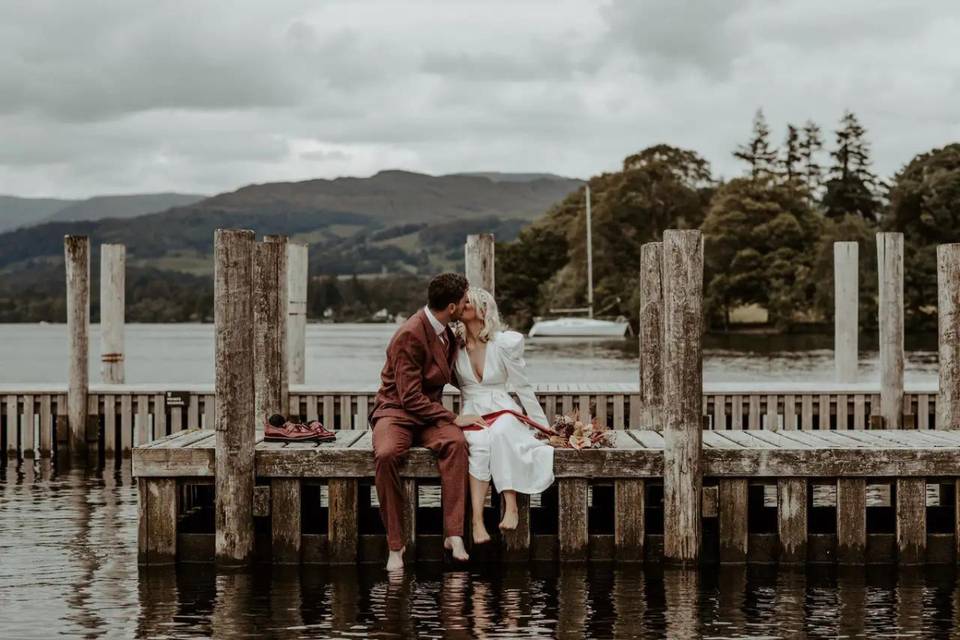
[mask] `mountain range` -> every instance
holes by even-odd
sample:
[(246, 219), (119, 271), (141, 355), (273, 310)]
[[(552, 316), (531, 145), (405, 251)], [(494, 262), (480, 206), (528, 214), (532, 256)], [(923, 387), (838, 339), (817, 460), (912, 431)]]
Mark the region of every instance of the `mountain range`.
[(127, 218), (164, 210), (172, 207), (188, 205), (203, 199), (204, 195), (171, 193), (149, 193), (147, 194), (94, 196), (84, 199), (28, 198), (0, 195), (0, 232), (52, 221), (68, 221), (95, 220), (108, 217)]
[[(462, 244), (467, 233), (492, 232), (501, 240), (511, 240), (521, 228), (583, 184), (580, 180), (545, 174), (478, 173), (436, 176), (388, 169), (367, 178), (342, 178), (256, 184), (206, 198), (187, 194), (150, 194), (135, 196), (104, 196), (81, 201), (17, 199), (17, 216), (5, 214), (16, 209), (9, 203), (0, 213), (10, 227), (16, 217), (19, 228), (0, 233), (0, 278), (28, 269), (62, 269), (63, 235), (72, 234), (89, 235), (95, 261), (102, 242), (125, 243), (129, 266), (204, 275), (212, 272), (212, 234), (217, 227), (251, 228), (259, 234), (282, 234), (311, 245), (311, 272), (328, 274), (401, 273), (425, 273), (458, 265), (462, 260)], [(24, 226), (31, 215), (41, 223)]]

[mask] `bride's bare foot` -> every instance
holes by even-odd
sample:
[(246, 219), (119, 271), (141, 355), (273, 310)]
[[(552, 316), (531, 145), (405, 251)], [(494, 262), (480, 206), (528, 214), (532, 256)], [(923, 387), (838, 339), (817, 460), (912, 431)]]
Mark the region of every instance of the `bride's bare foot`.
[(462, 537), (458, 536), (450, 536), (444, 539), (444, 548), (451, 552), (455, 560), (463, 562), (469, 560), (469, 556), (465, 549)]
[(405, 549), (405, 547), (398, 550), (389, 550), (388, 559), (386, 566), (386, 571), (389, 572), (401, 571), (404, 567), (403, 556)]
[(485, 526), (482, 520), (478, 521), (474, 520), (472, 523), (472, 536), (474, 544), (484, 544), (490, 542), (491, 538), (485, 527)]
[(518, 512), (515, 510), (507, 510), (499, 524), (499, 528), (502, 530), (515, 530), (518, 525)]

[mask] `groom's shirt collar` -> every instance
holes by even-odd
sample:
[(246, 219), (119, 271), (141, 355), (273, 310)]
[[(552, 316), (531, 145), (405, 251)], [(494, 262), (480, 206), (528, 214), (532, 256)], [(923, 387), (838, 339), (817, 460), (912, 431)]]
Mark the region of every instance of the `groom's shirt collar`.
[(431, 325), (435, 331), (437, 335), (441, 335), (445, 332), (446, 326), (442, 323), (434, 316), (428, 306), (424, 306), (424, 310)]

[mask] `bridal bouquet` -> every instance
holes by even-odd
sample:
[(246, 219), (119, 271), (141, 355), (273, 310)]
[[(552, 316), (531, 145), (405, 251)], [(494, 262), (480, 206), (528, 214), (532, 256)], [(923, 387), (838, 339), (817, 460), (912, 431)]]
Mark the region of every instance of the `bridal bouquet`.
[(580, 450), (594, 448), (613, 447), (613, 437), (606, 425), (599, 425), (595, 418), (591, 419), (588, 415), (584, 420), (580, 420), (579, 409), (568, 415), (557, 415), (552, 426), (555, 435), (550, 435), (543, 433), (537, 435), (542, 439), (548, 440), (551, 445), (558, 448), (569, 448)]

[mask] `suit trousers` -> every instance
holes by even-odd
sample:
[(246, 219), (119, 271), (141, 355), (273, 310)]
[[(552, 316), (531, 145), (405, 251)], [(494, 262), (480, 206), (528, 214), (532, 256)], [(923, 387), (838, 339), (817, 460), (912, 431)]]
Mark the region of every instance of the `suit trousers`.
[(376, 420), (373, 429), (373, 447), (375, 459), (375, 480), (381, 517), (386, 529), (389, 549), (393, 551), (401, 549), (404, 545), (402, 514), (403, 508), (403, 494), (399, 472), (399, 464), (411, 446), (425, 446), (437, 455), (441, 484), (444, 536), (462, 536), (464, 528), (465, 498), (467, 489), (468, 449), (462, 430), (454, 424), (448, 423), (421, 426), (399, 417), (385, 416)]

